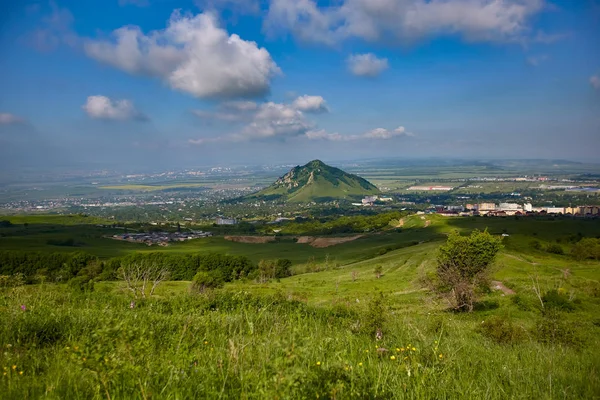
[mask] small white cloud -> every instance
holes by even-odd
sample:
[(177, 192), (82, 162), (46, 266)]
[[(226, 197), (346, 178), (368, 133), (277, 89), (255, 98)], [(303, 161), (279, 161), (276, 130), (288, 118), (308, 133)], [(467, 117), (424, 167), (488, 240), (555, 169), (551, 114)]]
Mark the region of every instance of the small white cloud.
[(0, 113), (0, 125), (10, 125), (21, 124), (26, 123), (24, 119), (13, 114), (7, 113)]
[(328, 112), (329, 110), (325, 100), (322, 96), (314, 96), (304, 95), (296, 98), (291, 106), (300, 111), (310, 113), (321, 113)]
[(114, 101), (105, 96), (99, 95), (87, 97), (86, 105), (85, 103), (82, 108), (90, 117), (95, 119), (116, 120), (132, 120), (130, 119), (144, 120), (148, 118), (136, 109), (131, 101), (124, 99)]
[(368, 53), (364, 54), (354, 54), (349, 57), (347, 61), (348, 66), (351, 73), (357, 76), (370, 77), (375, 77), (382, 73), (385, 70), (389, 68), (388, 61), (386, 58), (377, 58), (373, 53)]
[(594, 75), (590, 77), (590, 80), (589, 80), (592, 87), (597, 90), (600, 90), (600, 76), (596, 75)]
[(338, 133), (328, 133), (324, 130), (312, 130), (314, 131), (309, 131), (306, 133), (306, 137), (310, 140), (323, 140), (336, 141), (340, 141), (344, 140), (344, 136)]
[(527, 63), (532, 66), (538, 66), (542, 63), (550, 59), (548, 55), (537, 55), (535, 56), (531, 56), (527, 58)]
[(267, 50), (259, 47), (255, 42), (242, 40), (236, 33), (229, 35), (225, 29), (219, 28), (217, 18), (213, 14), (183, 15), (177, 10), (172, 13), (166, 29), (153, 31), (146, 35), (136, 26), (126, 26), (113, 31), (114, 41), (95, 40), (89, 39), (85, 42), (84, 49), (87, 55), (92, 58), (132, 74), (146, 75), (160, 78), (172, 88), (202, 98), (232, 98), (261, 96), (269, 92), (271, 78), (281, 72)]

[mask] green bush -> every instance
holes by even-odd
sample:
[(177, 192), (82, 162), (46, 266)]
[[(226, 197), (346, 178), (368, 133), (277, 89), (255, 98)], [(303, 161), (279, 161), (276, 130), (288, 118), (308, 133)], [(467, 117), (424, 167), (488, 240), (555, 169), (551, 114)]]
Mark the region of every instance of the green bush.
[(546, 248), (546, 252), (553, 254), (562, 255), (564, 254), (564, 251), (561, 245), (554, 243), (550, 244), (548, 244)]
[(520, 326), (514, 325), (511, 319), (499, 316), (493, 316), (482, 323), (479, 329), (479, 332), (490, 339), (499, 344), (515, 344), (524, 341), (527, 337), (525, 329)]
[(548, 291), (543, 295), (542, 299), (545, 308), (550, 309), (555, 309), (563, 311), (572, 311), (576, 308), (573, 303), (567, 296), (561, 288), (557, 290), (552, 290)]
[(542, 318), (537, 323), (535, 328), (532, 332), (533, 335), (539, 342), (547, 344), (557, 344), (571, 346), (576, 346), (581, 344), (582, 342), (572, 324), (564, 319), (559, 311), (550, 309), (545, 311)]
[(210, 290), (220, 288), (224, 286), (224, 280), (219, 272), (220, 271), (199, 271), (194, 277), (192, 283), (192, 291), (200, 293), (204, 293)]

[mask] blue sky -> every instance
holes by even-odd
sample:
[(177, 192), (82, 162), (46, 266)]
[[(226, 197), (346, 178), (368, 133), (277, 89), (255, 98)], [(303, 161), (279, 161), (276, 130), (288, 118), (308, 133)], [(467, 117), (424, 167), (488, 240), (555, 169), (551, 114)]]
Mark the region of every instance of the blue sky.
[(597, 161), (600, 124), (600, 3), (596, 0), (340, 0), (331, 2), (310, 0), (124, 0), (3, 2), (0, 16), (0, 166), (107, 166), (145, 168), (215, 164), (279, 162), (299, 163), (315, 158), (330, 160), (380, 157), (557, 158)]

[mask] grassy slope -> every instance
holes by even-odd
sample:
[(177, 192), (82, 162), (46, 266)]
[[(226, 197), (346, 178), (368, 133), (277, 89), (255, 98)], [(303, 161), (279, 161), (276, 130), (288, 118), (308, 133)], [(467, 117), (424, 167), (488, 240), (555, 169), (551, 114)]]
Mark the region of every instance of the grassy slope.
[[(432, 241), (390, 252), (379, 257), (260, 285), (251, 282), (230, 284), (218, 296), (189, 296), (186, 282), (169, 282), (161, 287), (156, 298), (142, 302), (130, 311), (128, 294), (116, 283), (98, 283), (95, 293), (77, 294), (62, 286), (28, 287), (0, 294), (0, 347), (0, 367), (7, 367), (8, 375), (0, 380), (0, 391), (7, 398), (46, 397), (51, 398), (107, 398), (142, 398), (151, 393), (153, 398), (352, 398), (442, 398), (531, 399), (596, 398), (600, 390), (600, 325), (597, 313), (600, 301), (589, 289), (589, 284), (599, 284), (600, 262), (575, 262), (567, 256), (552, 255), (530, 248), (529, 240), (553, 241), (578, 232), (595, 237), (600, 231), (598, 221), (543, 221), (504, 219), (457, 219), (414, 216), (406, 219), (403, 232), (390, 237), (380, 235), (325, 250), (337, 256), (372, 252), (379, 243), (419, 238)], [(493, 291), (482, 298), (494, 307), (468, 314), (447, 313), (445, 302), (425, 290), (420, 280), (435, 268), (435, 252), (445, 232), (454, 229), (487, 228), (493, 233), (510, 232), (492, 274), (517, 292), (522, 301), (517, 305), (512, 298)], [(543, 319), (530, 283), (533, 275), (538, 277), (542, 290), (560, 287), (580, 301), (573, 313), (562, 313), (561, 320), (576, 332), (580, 345), (540, 344), (536, 325)], [(356, 324), (366, 321), (369, 301), (377, 290), (383, 291), (388, 308), (383, 341), (376, 342), (372, 335), (356, 332)], [(496, 315), (509, 320), (526, 335), (512, 344), (499, 344), (479, 333), (481, 323)], [(248, 251), (265, 251), (282, 256), (302, 245), (282, 244), (245, 245)], [(377, 264), (383, 267), (384, 276), (377, 279), (372, 271)], [(375, 348), (384, 347), (391, 351), (379, 357)], [(561, 269), (570, 268), (571, 274), (565, 281)], [(278, 294), (261, 300), (254, 296)], [(306, 254), (321, 251), (306, 247)], [(26, 304), (28, 311), (22, 312), (19, 305)]]

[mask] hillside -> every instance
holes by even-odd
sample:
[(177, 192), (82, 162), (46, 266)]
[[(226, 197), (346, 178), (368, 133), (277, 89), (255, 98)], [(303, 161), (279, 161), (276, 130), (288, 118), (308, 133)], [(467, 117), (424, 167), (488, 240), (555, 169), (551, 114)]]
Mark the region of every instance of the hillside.
[(355, 199), (364, 196), (378, 194), (380, 190), (362, 177), (347, 173), (340, 169), (329, 166), (319, 160), (314, 160), (303, 166), (296, 166), (270, 186), (259, 192), (246, 197), (248, 199), (255, 199), (259, 198), (272, 200), (279, 199), (289, 202), (298, 203), (316, 201), (325, 201), (341, 199)]

